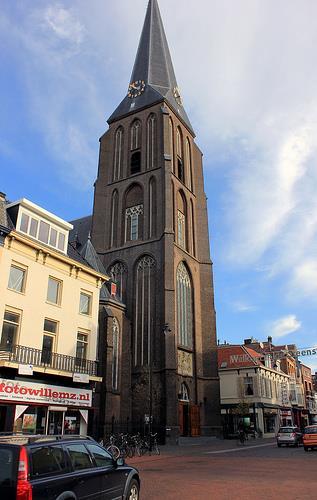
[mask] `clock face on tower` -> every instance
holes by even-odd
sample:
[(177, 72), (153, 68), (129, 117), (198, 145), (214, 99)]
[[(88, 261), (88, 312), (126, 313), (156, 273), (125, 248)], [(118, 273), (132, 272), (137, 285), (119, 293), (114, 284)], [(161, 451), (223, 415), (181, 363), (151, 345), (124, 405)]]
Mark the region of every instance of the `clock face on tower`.
[(145, 88), (145, 82), (142, 80), (136, 80), (138, 81), (131, 82), (128, 89), (128, 97), (131, 98), (135, 98), (139, 96), (144, 92)]

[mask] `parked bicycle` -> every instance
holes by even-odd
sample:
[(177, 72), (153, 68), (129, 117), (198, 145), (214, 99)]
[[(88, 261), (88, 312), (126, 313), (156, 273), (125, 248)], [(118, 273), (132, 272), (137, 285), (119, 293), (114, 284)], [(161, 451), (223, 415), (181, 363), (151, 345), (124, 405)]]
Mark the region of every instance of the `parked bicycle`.
[(143, 455), (147, 452), (151, 455), (152, 453), (158, 455), (160, 454), (160, 449), (157, 440), (157, 433), (155, 433), (143, 439), (142, 448), (142, 455)]
[(148, 452), (150, 454), (155, 454), (159, 455), (160, 451), (157, 439), (157, 433), (149, 435), (143, 437), (138, 433), (134, 435), (126, 434), (122, 433), (117, 435), (111, 434), (106, 442), (102, 439), (99, 444), (100, 444), (106, 448), (116, 460), (120, 456), (124, 458), (128, 457), (131, 458), (136, 455), (141, 456)]
[(116, 439), (114, 435), (110, 435), (109, 440), (105, 445), (102, 439), (102, 446), (104, 446), (107, 451), (112, 455), (115, 460), (117, 460), (120, 456), (121, 455), (119, 447), (115, 444), (115, 441)]

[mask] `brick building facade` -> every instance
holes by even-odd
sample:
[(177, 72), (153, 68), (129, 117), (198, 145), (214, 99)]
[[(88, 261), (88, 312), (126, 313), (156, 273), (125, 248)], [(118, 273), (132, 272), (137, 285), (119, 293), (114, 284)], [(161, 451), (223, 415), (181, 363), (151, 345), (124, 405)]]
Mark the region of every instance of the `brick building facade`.
[[(206, 198), (204, 188), (202, 154), (195, 142), (195, 135), (182, 103), (158, 7), (157, 0), (150, 0), (128, 91), (126, 96), (108, 120), (109, 130), (101, 137), (98, 174), (95, 186), (94, 207), (91, 228), (92, 242), (104, 267), (118, 287), (118, 295), (126, 307), (125, 313), (129, 323), (122, 331), (123, 358), (121, 364), (125, 376), (117, 392), (121, 394), (121, 412), (130, 414), (131, 422), (137, 422), (141, 418), (160, 426), (167, 438), (174, 442), (179, 435), (217, 434), (220, 428), (219, 389), (212, 265), (210, 257)], [(130, 391), (130, 397), (123, 397), (122, 390)]]

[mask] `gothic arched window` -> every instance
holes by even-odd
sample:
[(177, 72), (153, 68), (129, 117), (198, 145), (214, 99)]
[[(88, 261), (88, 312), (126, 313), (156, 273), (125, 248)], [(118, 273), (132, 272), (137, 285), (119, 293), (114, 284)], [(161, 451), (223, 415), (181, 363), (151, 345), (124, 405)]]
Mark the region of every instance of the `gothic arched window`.
[(123, 128), (119, 127), (115, 133), (114, 156), (113, 178), (113, 181), (119, 180), (121, 178), (122, 174), (122, 170), (123, 148)]
[(141, 123), (139, 120), (135, 120), (132, 125), (131, 128), (131, 138), (130, 149), (131, 151), (135, 150), (140, 149), (141, 145)]
[(177, 195), (177, 241), (178, 245), (182, 247), (183, 249), (187, 250), (188, 233), (187, 214), (187, 206), (186, 199), (183, 192), (179, 191)]
[(190, 200), (191, 214), (191, 220), (192, 238), (192, 252), (195, 257), (196, 255), (196, 251), (195, 232), (195, 226), (194, 209), (193, 202), (194, 201)]
[(139, 120), (135, 120), (132, 125), (130, 131), (130, 148), (131, 152), (130, 163), (130, 174), (132, 175), (140, 172), (141, 170), (141, 123)]
[(189, 394), (189, 390), (186, 384), (184, 383), (181, 384), (181, 385), (179, 397), (180, 400), (185, 402), (189, 402), (190, 400)]
[(171, 158), (172, 166), (172, 170), (173, 174), (175, 170), (174, 159), (174, 127), (172, 118), (170, 118), (168, 122), (169, 132), (169, 137), (170, 149), (169, 153)]
[(113, 318), (112, 327), (112, 340), (113, 344), (112, 361), (112, 389), (114, 390), (118, 390), (118, 386), (119, 364), (119, 337), (120, 333), (118, 320), (115, 318)]
[(192, 292), (191, 280), (187, 268), (182, 261), (178, 266), (176, 273), (177, 295), (177, 321), (178, 343), (182, 346), (189, 348), (192, 348), (193, 342), (193, 315)]
[(125, 265), (121, 262), (116, 262), (116, 263), (112, 265), (109, 269), (109, 274), (111, 277), (113, 282), (116, 284), (117, 288), (117, 294), (120, 298), (122, 300), (125, 293), (125, 284), (127, 272), (127, 269)]
[(156, 142), (156, 119), (154, 114), (151, 114), (147, 122), (147, 164), (146, 168), (151, 169), (155, 168), (155, 164)]
[(171, 118), (169, 118), (169, 145), (170, 149), (169, 152), (171, 159), (172, 164), (171, 167), (172, 172), (174, 173), (174, 131), (173, 122)]
[(187, 137), (186, 142), (186, 153), (187, 173), (187, 185), (190, 190), (193, 191), (192, 172), (192, 162), (191, 147), (189, 139)]
[(118, 219), (118, 193), (116, 189), (112, 194), (111, 203), (111, 217), (110, 238), (110, 247), (116, 246), (117, 244)]
[(152, 257), (147, 255), (141, 258), (138, 262), (136, 267), (135, 284), (135, 304), (134, 327), (134, 365), (147, 365), (153, 362), (154, 348), (153, 350), (154, 334), (155, 300), (156, 294), (156, 285), (155, 281), (156, 265), (155, 261)]
[(149, 238), (151, 238), (156, 235), (156, 224), (157, 210), (156, 189), (156, 181), (154, 177), (153, 176), (150, 180), (149, 185)]
[(124, 228), (125, 226), (124, 242), (131, 241), (135, 241), (143, 239), (143, 191), (140, 185), (134, 183), (128, 190), (126, 194), (125, 201), (125, 214)]
[(177, 167), (176, 165), (177, 170), (176, 174), (179, 179), (184, 183), (185, 181), (184, 169), (183, 160), (183, 144), (182, 133), (179, 127), (177, 127), (177, 138), (176, 142), (177, 150)]

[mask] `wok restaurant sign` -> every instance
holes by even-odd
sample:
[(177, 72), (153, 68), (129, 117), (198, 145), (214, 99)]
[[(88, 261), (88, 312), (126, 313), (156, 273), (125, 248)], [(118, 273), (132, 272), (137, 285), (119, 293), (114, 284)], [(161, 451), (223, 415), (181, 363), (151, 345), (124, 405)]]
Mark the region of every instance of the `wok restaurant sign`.
[(50, 404), (67, 406), (84, 407), (92, 407), (92, 390), (56, 386), (48, 384), (43, 384), (12, 380), (4, 379), (0, 379), (0, 400), (14, 402)]

